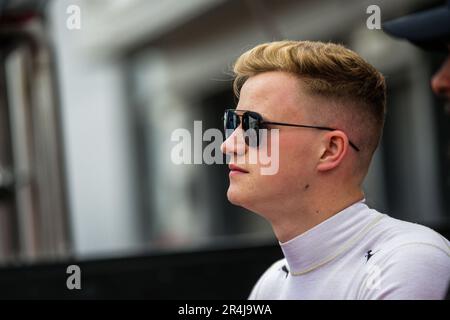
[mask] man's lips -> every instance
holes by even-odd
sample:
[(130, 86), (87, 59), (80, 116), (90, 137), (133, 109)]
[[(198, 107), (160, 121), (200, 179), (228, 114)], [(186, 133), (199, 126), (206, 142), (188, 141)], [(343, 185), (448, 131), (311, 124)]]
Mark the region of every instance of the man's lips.
[(250, 173), (248, 171), (244, 169), (233, 164), (231, 164), (228, 166), (230, 170), (230, 173), (233, 172)]

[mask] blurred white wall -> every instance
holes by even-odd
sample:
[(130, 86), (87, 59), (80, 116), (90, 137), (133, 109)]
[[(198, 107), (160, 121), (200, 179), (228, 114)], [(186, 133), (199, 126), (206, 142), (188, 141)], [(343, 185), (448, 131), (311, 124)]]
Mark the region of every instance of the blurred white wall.
[(92, 59), (80, 50), (82, 39), (96, 31), (83, 26), (83, 10), (81, 30), (69, 30), (66, 26), (67, 15), (66, 10), (69, 5), (80, 3), (76, 1), (58, 0), (51, 3), (49, 7), (50, 25), (57, 61), (65, 149), (71, 223), (76, 255), (86, 255), (125, 250), (135, 247), (138, 243), (135, 216), (134, 190), (129, 173), (132, 166), (129, 149), (129, 138), (124, 101), (124, 97), (120, 64), (111, 60)]

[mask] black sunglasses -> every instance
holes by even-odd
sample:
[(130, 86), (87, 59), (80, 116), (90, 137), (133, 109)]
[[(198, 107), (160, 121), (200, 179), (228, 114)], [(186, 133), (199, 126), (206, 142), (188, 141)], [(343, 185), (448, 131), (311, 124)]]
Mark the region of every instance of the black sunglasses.
[[(266, 125), (273, 125), (286, 126), (308, 128), (331, 131), (338, 130), (333, 128), (320, 126), (314, 126), (306, 125), (275, 122), (264, 121), (263, 117), (259, 113), (251, 111), (244, 110), (226, 109), (224, 115), (224, 128), (226, 133), (231, 130), (233, 131), (237, 129), (242, 121), (242, 129), (246, 132), (252, 130), (256, 135), (256, 146), (259, 146), (260, 137), (259, 136), (259, 129), (267, 129)], [(356, 145), (349, 140), (350, 146), (359, 152), (360, 150)], [(249, 139), (245, 139), (246, 144), (249, 145)], [(242, 113), (240, 116), (237, 112)]]

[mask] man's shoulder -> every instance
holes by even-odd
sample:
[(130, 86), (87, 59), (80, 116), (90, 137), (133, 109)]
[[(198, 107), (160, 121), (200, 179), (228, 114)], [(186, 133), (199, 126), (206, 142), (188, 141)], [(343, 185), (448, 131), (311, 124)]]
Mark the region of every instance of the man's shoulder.
[(286, 259), (280, 259), (272, 264), (261, 276), (253, 288), (248, 300), (261, 299), (273, 299), (277, 292), (279, 288), (280, 280), (283, 276), (283, 274), (288, 274), (287, 264)]
[[(367, 254), (366, 269), (363, 282), (366, 284), (359, 298), (364, 299), (442, 299), (445, 295), (450, 277), (450, 248), (449, 241), (437, 232), (428, 227), (415, 223), (407, 222), (384, 215), (368, 235), (367, 242), (363, 244), (371, 249)], [(374, 290), (368, 285), (374, 275), (378, 278), (379, 290)]]
[(417, 254), (421, 254), (422, 252), (439, 251), (450, 256), (450, 243), (446, 238), (434, 230), (426, 226), (416, 223), (408, 222), (385, 215), (373, 229), (371, 233), (372, 241), (376, 243), (378, 247), (382, 248), (385, 254), (389, 254), (413, 247), (416, 248)]
[(284, 279), (288, 276), (289, 272), (288, 264), (287, 263), (286, 259), (280, 259), (272, 264), (264, 273), (261, 277), (261, 281), (265, 282), (266, 283), (278, 283), (279, 279)]
[(273, 263), (270, 266), (265, 272), (264, 275), (269, 275), (279, 274), (280, 272), (284, 272), (288, 270), (287, 267), (287, 262), (285, 258), (278, 260)]

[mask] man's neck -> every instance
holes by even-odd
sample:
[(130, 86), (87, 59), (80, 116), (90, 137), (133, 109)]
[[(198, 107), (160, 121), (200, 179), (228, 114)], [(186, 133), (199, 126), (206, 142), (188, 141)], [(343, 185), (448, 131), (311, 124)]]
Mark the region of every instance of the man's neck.
[(331, 196), (318, 198), (316, 202), (309, 199), (307, 204), (286, 203), (281, 210), (281, 213), (278, 209), (275, 218), (270, 220), (271, 225), (278, 240), (282, 243), (286, 242), (300, 235), (351, 205), (363, 199), (365, 194), (360, 190), (355, 190), (355, 191), (344, 196), (340, 195)]

